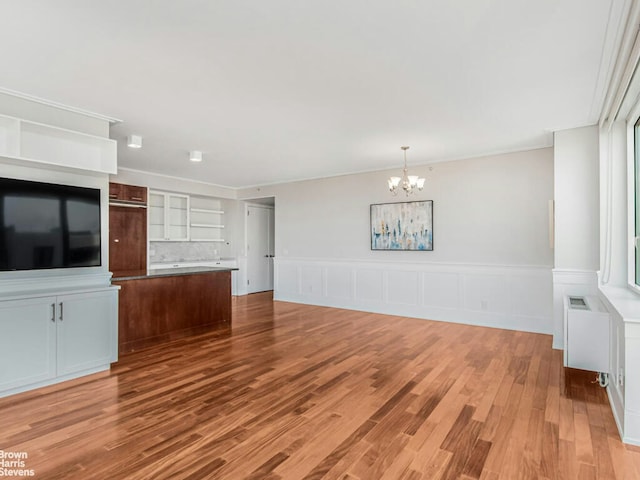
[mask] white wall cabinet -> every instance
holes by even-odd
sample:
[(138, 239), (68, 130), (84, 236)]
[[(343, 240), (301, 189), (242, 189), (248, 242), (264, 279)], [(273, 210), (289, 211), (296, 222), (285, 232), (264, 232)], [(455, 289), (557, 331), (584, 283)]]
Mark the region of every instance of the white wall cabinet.
[(189, 196), (187, 195), (155, 191), (150, 191), (148, 201), (148, 233), (150, 241), (185, 241), (189, 240), (189, 221), (190, 217), (189, 206)]
[(110, 287), (101, 290), (77, 293), (61, 293), (56, 295), (0, 300), (0, 397), (107, 369), (117, 360), (117, 288)]

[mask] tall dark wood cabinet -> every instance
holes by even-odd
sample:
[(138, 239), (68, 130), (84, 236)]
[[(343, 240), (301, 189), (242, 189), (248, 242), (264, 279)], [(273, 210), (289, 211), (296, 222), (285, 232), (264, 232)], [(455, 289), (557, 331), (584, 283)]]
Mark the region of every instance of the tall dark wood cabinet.
[(147, 195), (147, 187), (141, 187), (114, 183), (110, 183), (109, 195), (110, 199), (109, 214), (109, 270), (116, 276), (120, 273), (147, 269), (147, 211), (146, 207)]

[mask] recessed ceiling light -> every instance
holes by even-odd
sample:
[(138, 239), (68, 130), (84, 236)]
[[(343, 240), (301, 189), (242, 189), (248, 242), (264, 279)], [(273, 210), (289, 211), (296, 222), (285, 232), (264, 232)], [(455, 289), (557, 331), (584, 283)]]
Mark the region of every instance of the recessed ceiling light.
[(138, 149), (142, 147), (142, 137), (138, 135), (129, 135), (127, 138), (127, 145), (128, 147)]
[(189, 156), (190, 161), (195, 162), (201, 162), (202, 160), (202, 153), (201, 151), (193, 150), (195, 151), (190, 151)]

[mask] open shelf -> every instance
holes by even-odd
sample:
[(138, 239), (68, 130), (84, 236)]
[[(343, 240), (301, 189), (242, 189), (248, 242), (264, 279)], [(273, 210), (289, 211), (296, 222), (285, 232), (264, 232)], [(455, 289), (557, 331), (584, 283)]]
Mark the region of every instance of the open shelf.
[(224, 212), (221, 207), (221, 200), (213, 197), (195, 196), (191, 196), (190, 213), (190, 237), (192, 241), (224, 242), (222, 235), (222, 229), (224, 229)]
[(7, 116), (0, 115), (0, 155), (7, 157), (66, 167), (77, 168), (98, 172), (116, 174), (117, 170), (116, 156), (117, 142), (105, 137), (101, 137)]
[(218, 214), (220, 215), (224, 214), (224, 211), (220, 210), (209, 209), (199, 208), (191, 208), (191, 212), (202, 213), (214, 214)]

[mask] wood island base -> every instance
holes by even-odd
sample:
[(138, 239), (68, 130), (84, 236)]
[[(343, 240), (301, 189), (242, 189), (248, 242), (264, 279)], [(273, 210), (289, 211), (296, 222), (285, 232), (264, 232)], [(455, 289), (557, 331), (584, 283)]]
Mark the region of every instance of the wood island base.
[(231, 329), (231, 271), (215, 271), (193, 274), (121, 278), (114, 279), (112, 283), (121, 287), (119, 298), (119, 320), (118, 341), (119, 353), (127, 353), (183, 337), (215, 330)]

